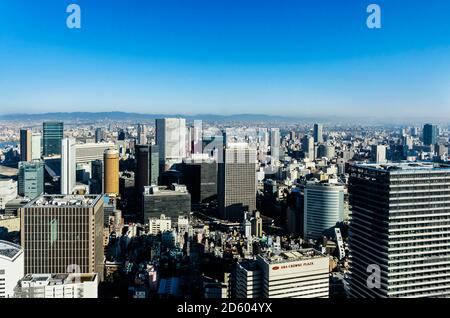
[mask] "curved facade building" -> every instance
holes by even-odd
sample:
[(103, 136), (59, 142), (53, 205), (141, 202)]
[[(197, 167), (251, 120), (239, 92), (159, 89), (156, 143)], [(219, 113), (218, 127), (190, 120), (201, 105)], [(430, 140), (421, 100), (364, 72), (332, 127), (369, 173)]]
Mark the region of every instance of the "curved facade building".
[(315, 182), (306, 184), (304, 200), (304, 239), (318, 239), (325, 235), (336, 226), (336, 223), (342, 221), (344, 216), (344, 186), (336, 183), (324, 183)]
[(107, 194), (119, 196), (119, 152), (114, 149), (107, 149), (104, 154), (104, 193)]

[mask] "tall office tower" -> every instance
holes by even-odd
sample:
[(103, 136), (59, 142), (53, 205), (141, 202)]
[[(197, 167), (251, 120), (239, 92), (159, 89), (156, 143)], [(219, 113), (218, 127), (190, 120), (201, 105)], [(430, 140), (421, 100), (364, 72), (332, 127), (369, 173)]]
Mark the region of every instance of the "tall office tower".
[(335, 147), (331, 145), (321, 144), (317, 147), (317, 158), (323, 158), (332, 159), (335, 155)]
[(20, 160), (23, 162), (28, 162), (32, 160), (32, 134), (30, 130), (26, 129), (21, 129), (20, 132)]
[(413, 149), (414, 141), (412, 137), (410, 136), (403, 136), (402, 139), (402, 144), (407, 150), (411, 150)]
[(24, 273), (24, 254), (21, 246), (14, 244), (10, 242), (0, 240), (0, 299), (5, 298), (12, 298), (14, 295), (14, 288), (19, 280), (23, 277)]
[(102, 160), (96, 160), (91, 163), (91, 167), (92, 175), (90, 182), (90, 193), (93, 194), (102, 194), (104, 189), (103, 182), (104, 179), (103, 174), (103, 169), (104, 161)]
[(158, 185), (159, 181), (160, 160), (159, 151), (160, 147), (156, 145), (135, 145), (136, 168), (135, 179), (134, 178), (135, 184), (136, 205), (142, 215), (143, 202), (143, 198), (142, 194), (146, 186)]
[(57, 195), (53, 196), (45, 195), (34, 199), (20, 209), (21, 221), (21, 243), (25, 253), (25, 274), (73, 273), (97, 273), (101, 282), (103, 278), (103, 266), (104, 258), (103, 235), (104, 212), (103, 207), (103, 199), (101, 195), (76, 196), (72, 195)]
[(308, 182), (305, 188), (304, 195), (304, 239), (308, 240), (310, 239), (317, 240), (321, 239), (324, 235), (328, 237), (333, 236), (335, 227), (337, 223), (343, 221), (344, 215), (344, 186), (340, 184), (327, 182)]
[(41, 150), (42, 144), (42, 135), (39, 133), (34, 133), (32, 134), (31, 143), (31, 160), (40, 160), (42, 155), (42, 148)]
[(429, 124), (425, 124), (423, 128), (423, 141), (424, 145), (433, 145), (437, 143), (438, 132), (438, 128), (437, 125)]
[(135, 145), (136, 163), (136, 174), (135, 176), (136, 188), (141, 194), (145, 186), (158, 185), (159, 171), (159, 147), (156, 145)]
[(317, 124), (314, 124), (313, 134), (314, 138), (314, 142), (318, 143), (322, 143), (324, 141), (323, 138), (323, 125), (321, 124), (315, 123)]
[(182, 174), (182, 183), (185, 184), (191, 196), (192, 204), (207, 202), (217, 197), (217, 162), (206, 154), (194, 154), (189, 158), (185, 158), (179, 168), (179, 169)]
[(177, 222), (179, 216), (189, 214), (191, 210), (191, 197), (185, 186), (174, 184), (170, 190), (165, 187), (152, 186), (144, 188), (144, 192), (140, 194), (143, 196), (142, 203), (143, 201), (143, 213), (142, 220), (146, 221), (150, 218), (158, 217), (162, 214), (171, 218), (173, 222)]
[(218, 171), (218, 201), (219, 213), (222, 218), (233, 221), (243, 221), (245, 211), (252, 212), (256, 210), (256, 192), (257, 188), (256, 169), (256, 150), (250, 148), (247, 143), (229, 143), (224, 150), (224, 158), (223, 162), (219, 162)]
[(64, 133), (64, 126), (63, 122), (43, 122), (43, 152), (44, 156), (57, 155), (61, 155), (61, 151), (62, 141)]
[(104, 193), (109, 195), (118, 196), (119, 194), (119, 152), (114, 149), (107, 149), (104, 154)]
[(305, 155), (305, 158), (307, 158), (312, 161), (313, 159), (314, 161), (314, 138), (306, 135), (302, 138), (302, 149)]
[(203, 153), (203, 149), (202, 144), (203, 140), (201, 139), (203, 138), (202, 121), (200, 120), (194, 120), (194, 123), (192, 137), (192, 153), (195, 154), (199, 154)]
[(102, 128), (98, 127), (97, 129), (96, 127), (95, 134), (95, 142), (98, 143), (102, 142), (103, 138), (104, 138), (103, 133), (103, 132)]
[(75, 138), (65, 138), (62, 140), (61, 155), (61, 194), (72, 194), (72, 191), (76, 184), (76, 157)]
[(41, 161), (36, 161), (32, 162), (19, 162), (18, 183), (18, 195), (32, 199), (44, 193), (44, 163)]
[(447, 202), (450, 195), (450, 166), (424, 163), (390, 163), (382, 167), (372, 164), (352, 165), (349, 169), (349, 203), (352, 208), (349, 233), (350, 264), (349, 283), (350, 297), (450, 297), (450, 236), (447, 230), (450, 226), (450, 207)]
[(280, 140), (280, 133), (279, 128), (271, 128), (270, 133), (270, 148), (272, 160), (273, 160), (272, 163), (279, 160)]
[(159, 147), (159, 154), (160, 162), (165, 166), (164, 170), (168, 170), (174, 163), (181, 163), (182, 159), (186, 156), (186, 149), (185, 145), (186, 141), (186, 120), (182, 118), (166, 118), (162, 119), (156, 119), (156, 143)]
[(142, 145), (146, 145), (147, 143), (147, 128), (146, 126), (142, 124), (138, 124), (137, 131), (137, 140), (138, 144)]
[(385, 145), (372, 145), (371, 148), (371, 161), (374, 163), (386, 163), (387, 161), (386, 156), (386, 152), (387, 146)]

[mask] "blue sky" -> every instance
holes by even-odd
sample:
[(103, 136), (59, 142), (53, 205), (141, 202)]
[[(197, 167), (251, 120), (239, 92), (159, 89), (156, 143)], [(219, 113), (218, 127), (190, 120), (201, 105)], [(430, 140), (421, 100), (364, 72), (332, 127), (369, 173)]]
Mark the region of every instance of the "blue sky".
[[(0, 113), (35, 113), (51, 111), (130, 111), (146, 113), (222, 114), (253, 113), (293, 115), (318, 115), (322, 114), (412, 117), (450, 116), (450, 1), (442, 0), (270, 0), (94, 0), (0, 0)], [(366, 7), (371, 3), (379, 4), (382, 10), (382, 30), (371, 30), (366, 27)], [(81, 6), (82, 29), (74, 31), (66, 27), (66, 8), (72, 2)]]

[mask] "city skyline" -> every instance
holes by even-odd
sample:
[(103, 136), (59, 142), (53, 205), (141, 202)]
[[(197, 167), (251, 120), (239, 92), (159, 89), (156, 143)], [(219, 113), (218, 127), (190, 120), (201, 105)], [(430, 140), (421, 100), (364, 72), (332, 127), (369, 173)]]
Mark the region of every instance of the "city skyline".
[(67, 3), (39, 2), (24, 1), (0, 5), (0, 69), (0, 96), (1, 114), (54, 112), (59, 110), (104, 111), (125, 109), (141, 113), (166, 113), (197, 114), (213, 113), (226, 115), (244, 113), (278, 114), (281, 107), (294, 116), (331, 115), (350, 116), (356, 113), (374, 118), (390, 116), (402, 118), (407, 114), (412, 117), (432, 116), (430, 108), (441, 117), (450, 118), (448, 89), (450, 64), (450, 42), (447, 37), (450, 27), (446, 14), (450, 8), (450, 4), (431, 0), (425, 7), (422, 1), (377, 1), (381, 8), (382, 29), (368, 29), (366, 25), (368, 1), (350, 4), (339, 1), (322, 1), (316, 4), (304, 1), (288, 1), (280, 4), (272, 1), (225, 2), (217, 0), (189, 4), (178, 1), (129, 2), (126, 7), (118, 3), (80, 1), (82, 27), (78, 30), (68, 29), (65, 23)]

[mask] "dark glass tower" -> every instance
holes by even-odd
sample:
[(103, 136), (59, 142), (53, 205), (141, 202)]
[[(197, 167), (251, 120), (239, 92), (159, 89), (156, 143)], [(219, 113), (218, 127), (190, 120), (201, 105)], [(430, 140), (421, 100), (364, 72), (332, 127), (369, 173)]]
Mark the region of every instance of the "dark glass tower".
[(207, 202), (217, 197), (217, 164), (215, 160), (211, 159), (193, 160), (195, 159), (184, 159), (179, 169), (182, 174), (182, 184), (185, 184), (191, 196), (192, 203), (195, 204)]
[(142, 210), (142, 195), (145, 186), (158, 185), (159, 173), (159, 147), (156, 145), (136, 145), (135, 148), (136, 164), (135, 183), (135, 187), (137, 198), (137, 207)]
[(424, 145), (433, 145), (437, 143), (437, 138), (438, 134), (437, 129), (437, 125), (429, 124), (425, 124), (423, 130), (423, 139)]
[(44, 156), (57, 155), (61, 155), (61, 143), (63, 138), (64, 130), (64, 126), (63, 122), (43, 122), (43, 152)]

